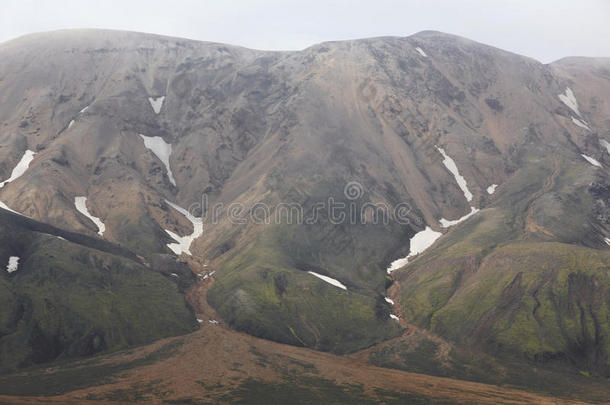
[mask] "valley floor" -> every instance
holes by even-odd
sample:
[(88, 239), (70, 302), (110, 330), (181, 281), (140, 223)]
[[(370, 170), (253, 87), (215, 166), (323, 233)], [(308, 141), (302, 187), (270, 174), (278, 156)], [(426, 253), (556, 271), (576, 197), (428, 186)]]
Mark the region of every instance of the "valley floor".
[(211, 323), (217, 318), (204, 299), (209, 281), (197, 286), (190, 291), (189, 298), (202, 322), (200, 330), (190, 335), (162, 340), (151, 345), (133, 350), (48, 368), (30, 370), (19, 374), (0, 377), (2, 391), (13, 396), (0, 396), (0, 404), (38, 404), (129, 403), (133, 402), (197, 404), (220, 403), (356, 403), (467, 403), (490, 404), (574, 404), (579, 402), (547, 397), (515, 389), (437, 377), (378, 367), (369, 364), (365, 352), (347, 356), (340, 356), (272, 342), (233, 331), (221, 322)]

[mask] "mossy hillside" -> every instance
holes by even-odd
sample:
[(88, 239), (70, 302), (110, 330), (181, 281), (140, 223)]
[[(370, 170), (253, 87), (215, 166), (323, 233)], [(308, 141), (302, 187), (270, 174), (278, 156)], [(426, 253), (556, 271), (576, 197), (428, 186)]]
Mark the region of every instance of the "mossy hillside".
[(406, 318), (455, 342), (484, 348), (491, 355), (512, 356), (538, 361), (560, 363), (602, 375), (608, 375), (609, 332), (608, 302), (610, 252), (586, 247), (599, 245), (592, 208), (594, 203), (587, 189), (598, 173), (587, 165), (564, 156), (533, 157), (527, 151), (520, 158), (524, 166), (502, 185), (496, 203), (453, 229), (432, 248), (396, 275), (400, 283), (403, 309)]
[(405, 339), (398, 340), (388, 345), (384, 345), (371, 353), (370, 358), (371, 363), (379, 366), (432, 375), (504, 386), (512, 386), (551, 396), (595, 402), (604, 402), (608, 394), (607, 382), (605, 378), (592, 378), (590, 374), (574, 368), (559, 367), (555, 364), (545, 364), (534, 362), (515, 356), (497, 358), (481, 352), (479, 348), (460, 344), (452, 344), (451, 350), (445, 352), (435, 340), (431, 340), (425, 335), (416, 333)]
[(0, 309), (0, 370), (7, 371), (30, 365), (63, 358), (71, 358), (143, 344), (160, 338), (191, 332), (197, 325), (183, 297), (172, 280), (133, 261), (92, 249), (51, 236), (18, 229), (9, 224), (0, 231), (0, 257), (6, 258), (10, 255), (20, 256), (19, 270), (11, 274), (4, 272), (0, 277), (3, 305)]
[(516, 243), (496, 250), (486, 258), (488, 264), (482, 266), (472, 280), (464, 280), (463, 285), (443, 308), (434, 313), (430, 320), (430, 328), (455, 339), (465, 336), (471, 336), (494, 346), (497, 350), (520, 351), (532, 358), (546, 354), (561, 353), (569, 356), (571, 352), (598, 350), (608, 353), (610, 347), (603, 337), (610, 336), (610, 331), (607, 293), (610, 289), (609, 269), (610, 253), (557, 243), (544, 243), (536, 244)]
[(232, 255), (231, 259), (224, 262), (214, 284), (208, 294), (208, 299), (226, 321), (234, 328), (257, 336), (281, 342), (341, 353), (355, 351), (399, 334), (401, 328), (389, 318), (390, 308), (380, 295), (372, 296), (362, 294), (350, 290), (346, 291), (331, 285), (294, 266), (294, 262), (276, 245), (276, 240), (273, 233), (263, 232), (255, 244), (248, 248)]
[[(391, 208), (402, 201), (399, 195), (373, 183), (369, 184), (365, 181), (355, 187), (361, 193), (357, 199), (347, 199), (343, 192), (351, 177), (340, 168), (336, 168), (336, 177), (330, 176), (323, 177), (314, 174), (310, 177), (299, 176), (294, 180), (278, 174), (268, 183), (273, 192), (266, 203), (273, 207), (278, 207), (282, 204), (294, 204), (302, 207), (303, 222), (295, 221), (295, 211), (279, 208), (271, 209), (272, 222), (266, 231), (273, 237), (272, 246), (291, 261), (291, 265), (301, 270), (319, 270), (366, 294), (381, 294), (385, 292), (385, 278), (387, 265), (398, 255), (408, 253), (408, 240), (422, 226), (398, 222)], [(332, 214), (331, 207), (337, 207)], [(304, 172), (311, 169), (303, 168)]]
[[(407, 318), (452, 340), (473, 345), (483, 343), (491, 353), (519, 353), (527, 358), (544, 360), (557, 358), (584, 368), (606, 373), (609, 349), (608, 294), (610, 287), (608, 272), (610, 253), (579, 246), (557, 243), (536, 243), (516, 242), (486, 250), (484, 244), (478, 252), (472, 246), (473, 240), (480, 237), (479, 229), (490, 226), (485, 214), (476, 221), (472, 221), (450, 238), (464, 238), (442, 254), (436, 249), (411, 265), (402, 286), (402, 304)], [(471, 232), (472, 238), (464, 237), (463, 232)]]

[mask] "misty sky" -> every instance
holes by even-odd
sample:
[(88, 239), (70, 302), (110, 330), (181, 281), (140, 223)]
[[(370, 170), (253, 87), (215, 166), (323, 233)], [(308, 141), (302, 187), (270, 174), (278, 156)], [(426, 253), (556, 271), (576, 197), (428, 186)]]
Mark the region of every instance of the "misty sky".
[(610, 56), (610, 0), (372, 0), (368, 1), (324, 0), (293, 1), (288, 0), (70, 0), (0, 0), (0, 43), (27, 33), (67, 28), (106, 28), (141, 31), (202, 40), (227, 43), (260, 49), (286, 50), (299, 49), (324, 41), (389, 35), (406, 36), (422, 30), (431, 29), (460, 35), (547, 62), (566, 56)]

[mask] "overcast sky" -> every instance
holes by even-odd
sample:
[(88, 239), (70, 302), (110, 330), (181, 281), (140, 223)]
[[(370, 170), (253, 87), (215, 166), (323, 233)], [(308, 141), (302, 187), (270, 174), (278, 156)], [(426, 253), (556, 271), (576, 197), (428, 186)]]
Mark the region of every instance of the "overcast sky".
[(610, 56), (610, 0), (371, 0), (367, 1), (325, 0), (64, 0), (0, 0), (0, 43), (27, 33), (67, 28), (107, 28), (139, 31), (240, 45), (252, 48), (274, 50), (301, 49), (322, 41), (390, 35), (405, 36), (424, 30), (431, 29), (460, 35), (547, 62), (566, 56)]

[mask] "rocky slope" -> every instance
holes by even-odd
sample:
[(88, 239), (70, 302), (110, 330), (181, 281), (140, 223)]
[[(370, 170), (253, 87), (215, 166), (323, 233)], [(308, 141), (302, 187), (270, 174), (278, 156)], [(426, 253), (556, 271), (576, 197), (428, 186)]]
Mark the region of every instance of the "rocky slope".
[[(404, 328), (389, 316), (396, 310), (384, 297), (394, 277), (398, 282), (401, 312), (408, 321), (431, 330), (455, 344), (480, 349), (493, 356), (522, 356), (527, 360), (558, 363), (596, 374), (608, 375), (609, 197), (608, 193), (610, 61), (602, 59), (567, 59), (548, 65), (461, 38), (428, 31), (404, 38), (383, 38), (325, 43), (297, 52), (270, 52), (142, 34), (106, 31), (62, 31), (26, 37), (0, 45), (0, 177), (7, 180), (28, 149), (36, 153), (23, 174), (0, 189), (0, 198), (8, 207), (42, 222), (112, 242), (147, 259), (154, 255), (181, 253), (217, 272), (207, 299), (232, 327), (267, 339), (341, 353), (357, 350), (402, 334)], [(439, 240), (424, 254), (387, 276), (388, 265), (409, 253), (411, 237), (423, 230)], [(343, 204), (344, 218), (327, 210), (332, 204)], [(311, 272), (336, 279), (345, 289), (322, 280)], [(369, 207), (387, 207), (378, 222)], [(77, 197), (86, 197), (85, 211), (74, 206)]]

